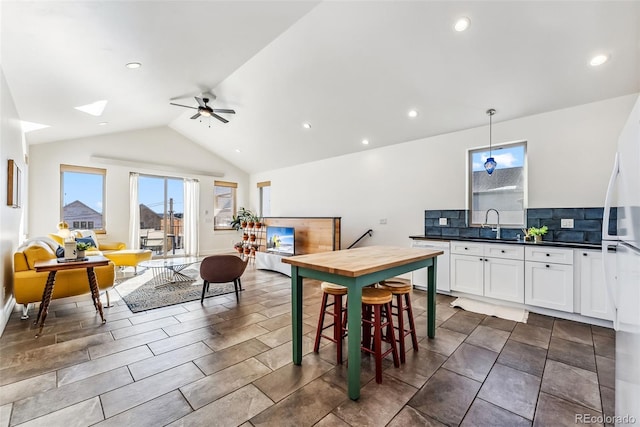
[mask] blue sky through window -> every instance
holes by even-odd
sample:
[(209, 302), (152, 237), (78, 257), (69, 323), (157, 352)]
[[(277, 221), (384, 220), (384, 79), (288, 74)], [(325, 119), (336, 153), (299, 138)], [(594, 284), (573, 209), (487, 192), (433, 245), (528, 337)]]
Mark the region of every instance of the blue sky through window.
[[(501, 169), (513, 167), (522, 167), (524, 164), (524, 160), (525, 150), (523, 145), (512, 147), (492, 147), (492, 155), (497, 163), (496, 169)], [(473, 153), (472, 154), (473, 171), (484, 171), (484, 164), (489, 155), (489, 149)]]

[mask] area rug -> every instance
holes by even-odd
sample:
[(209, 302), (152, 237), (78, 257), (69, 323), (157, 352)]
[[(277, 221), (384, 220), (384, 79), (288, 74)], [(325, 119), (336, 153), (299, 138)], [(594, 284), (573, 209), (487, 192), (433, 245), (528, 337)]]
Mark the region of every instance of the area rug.
[(459, 307), (467, 311), (488, 315), (519, 322), (526, 323), (528, 318), (528, 311), (522, 309), (497, 305), (465, 298), (458, 298), (450, 303), (451, 307)]
[[(149, 269), (136, 276), (121, 281), (115, 288), (129, 308), (135, 313), (201, 299), (203, 280), (199, 277), (199, 269), (187, 268), (181, 272), (194, 279), (191, 281), (171, 283), (158, 285), (153, 282), (153, 272)], [(227, 294), (235, 292), (233, 283), (225, 284), (211, 284), (205, 298)]]

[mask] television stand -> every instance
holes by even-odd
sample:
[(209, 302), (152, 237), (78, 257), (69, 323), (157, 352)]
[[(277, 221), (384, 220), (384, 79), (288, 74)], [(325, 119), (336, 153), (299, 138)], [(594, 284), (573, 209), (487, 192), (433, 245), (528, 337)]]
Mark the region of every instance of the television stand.
[(287, 255), (269, 253), (265, 252), (255, 252), (255, 265), (257, 269), (276, 271), (285, 275), (291, 277), (291, 265), (287, 264), (281, 262), (281, 259)]

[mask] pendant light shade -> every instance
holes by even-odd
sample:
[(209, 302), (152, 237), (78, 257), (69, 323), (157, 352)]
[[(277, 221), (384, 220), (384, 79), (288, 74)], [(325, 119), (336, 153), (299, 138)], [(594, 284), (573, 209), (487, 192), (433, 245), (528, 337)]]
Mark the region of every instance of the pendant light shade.
[(492, 156), (492, 116), (496, 113), (496, 109), (490, 109), (485, 112), (489, 115), (490, 121), (490, 151), (489, 156), (484, 164), (484, 168), (490, 176), (494, 171), (496, 169), (497, 163)]

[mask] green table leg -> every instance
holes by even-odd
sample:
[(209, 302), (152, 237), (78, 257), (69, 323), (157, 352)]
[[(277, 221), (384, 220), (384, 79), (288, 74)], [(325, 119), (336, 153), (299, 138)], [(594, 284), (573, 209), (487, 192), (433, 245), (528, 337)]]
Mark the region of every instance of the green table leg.
[(437, 262), (437, 256), (431, 259), (433, 261), (432, 265), (428, 267), (428, 314), (427, 312), (428, 320), (428, 338), (435, 338), (435, 315), (436, 305), (435, 301), (436, 297), (436, 284)]
[(348, 292), (347, 296), (348, 302), (348, 373), (348, 395), (350, 399), (357, 400), (360, 396), (360, 387), (361, 353), (360, 345), (361, 341), (361, 316), (362, 307), (361, 303), (362, 295), (362, 288), (357, 283), (348, 287)]
[(302, 316), (303, 278), (298, 275), (298, 267), (292, 265), (291, 269), (292, 291), (292, 326), (293, 358), (293, 363), (297, 365), (301, 365), (302, 359)]

